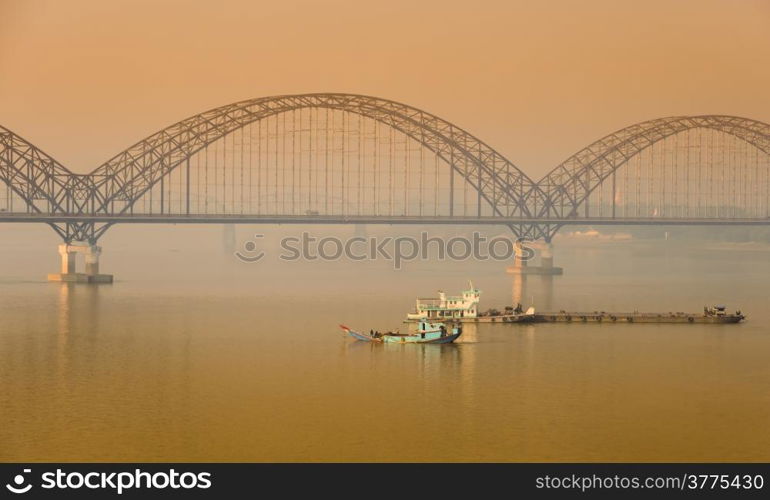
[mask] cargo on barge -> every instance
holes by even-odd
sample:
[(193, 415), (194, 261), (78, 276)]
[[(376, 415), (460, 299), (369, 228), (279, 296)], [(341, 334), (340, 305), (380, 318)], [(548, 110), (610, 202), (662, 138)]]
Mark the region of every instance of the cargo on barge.
[[(706, 307), (702, 313), (671, 312), (617, 312), (595, 311), (591, 312), (579, 311), (537, 312), (531, 307), (525, 312), (518, 306), (514, 308), (507, 307), (504, 311), (491, 310), (480, 313), (473, 317), (457, 317), (452, 320), (461, 323), (522, 323), (526, 324), (539, 323), (584, 323), (637, 324), (734, 324), (745, 321), (745, 317), (740, 310), (729, 314), (723, 306)], [(408, 317), (406, 323), (418, 321)]]
[(583, 312), (571, 312), (562, 310), (558, 312), (539, 312), (532, 314), (504, 314), (504, 313), (485, 315), (474, 318), (462, 318), (458, 320), (464, 323), (472, 322), (477, 323), (583, 323), (668, 324), (676, 323), (685, 324), (735, 324), (745, 320), (745, 316), (739, 310), (734, 313), (727, 313), (725, 306), (716, 306), (712, 307), (705, 307), (702, 313), (669, 312), (663, 313), (639, 312), (607, 312), (603, 311)]
[(726, 312), (723, 305), (710, 308), (704, 308), (704, 313), (692, 313), (678, 312), (656, 313), (635, 312), (625, 313), (599, 312), (569, 312), (565, 311), (537, 313), (532, 322), (541, 323), (644, 323), (669, 324), (673, 323), (690, 324), (734, 324), (742, 321), (746, 318), (739, 310), (731, 314)]

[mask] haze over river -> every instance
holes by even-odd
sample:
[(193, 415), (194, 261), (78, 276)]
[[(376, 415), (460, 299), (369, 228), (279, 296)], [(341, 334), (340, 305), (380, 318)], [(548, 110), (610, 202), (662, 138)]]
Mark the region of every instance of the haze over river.
[[(514, 281), (501, 262), (410, 262), (397, 272), (389, 262), (280, 262), (271, 256), (256, 264), (240, 263), (222, 248), (221, 228), (113, 228), (104, 239), (103, 271), (116, 273), (114, 285), (70, 286), (43, 281), (58, 265), (55, 237), (47, 228), (5, 228), (0, 271), (0, 461), (764, 461), (770, 460), (770, 246), (667, 241), (600, 242), (556, 240), (555, 258), (566, 274), (551, 280), (533, 275), (524, 283)], [(469, 325), (455, 345), (373, 345), (346, 339), (338, 323), (364, 330), (398, 328), (417, 296), (434, 296), (438, 288), (453, 294), (465, 288), (469, 278), (482, 292), (482, 309), (512, 304), (514, 295), (541, 310), (702, 311), (703, 306), (722, 302), (747, 314), (748, 321), (739, 325)], [(238, 228), (240, 242), (252, 229)]]

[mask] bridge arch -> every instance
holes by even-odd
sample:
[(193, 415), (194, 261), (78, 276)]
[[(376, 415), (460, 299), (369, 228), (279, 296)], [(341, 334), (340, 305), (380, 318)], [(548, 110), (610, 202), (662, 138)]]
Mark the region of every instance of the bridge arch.
[[(74, 174), (52, 157), (20, 136), (0, 125), (0, 180), (5, 184), (8, 191), (6, 198), (7, 207), (2, 207), (2, 211), (19, 212), (13, 205), (14, 198), (24, 205), (24, 212), (32, 214), (74, 213), (92, 210), (100, 196), (94, 188), (91, 176)], [(86, 223), (48, 223), (66, 242), (76, 239), (94, 239), (95, 224)], [(99, 230), (107, 230), (103, 225), (99, 225)]]
[(766, 155), (770, 155), (770, 124), (741, 117), (721, 115), (705, 115), (701, 116), (683, 116), (662, 118), (639, 123), (617, 131), (598, 140), (574, 154), (552, 170), (538, 182), (546, 200), (536, 213), (541, 217), (577, 217), (579, 207), (588, 199), (589, 195), (618, 170), (639, 154), (672, 136), (698, 128), (722, 132), (750, 144)]
[[(489, 209), (483, 214), (498, 217), (518, 235), (549, 240), (562, 224), (580, 220), (578, 208), (587, 208), (608, 189), (608, 179), (612, 177), (612, 218), (615, 219), (615, 177), (617, 171), (676, 138), (704, 130), (732, 138), (762, 155), (762, 167), (742, 179), (743, 199), (756, 204), (753, 212), (745, 211), (722, 192), (713, 205), (732, 203), (732, 212), (717, 213), (717, 217), (732, 220), (739, 217), (770, 218), (770, 125), (752, 119), (721, 115), (685, 116), (662, 118), (633, 125), (608, 135), (577, 152), (536, 183), (492, 148), (462, 129), (434, 115), (394, 101), (353, 94), (302, 94), (259, 98), (219, 107), (183, 120), (152, 135), (112, 158), (89, 175), (74, 174), (41, 150), (7, 129), (0, 127), (0, 178), (16, 201), (14, 213), (57, 216), (39, 219), (53, 226), (65, 241), (94, 241), (122, 215), (130, 215), (137, 201), (151, 198), (154, 187), (162, 184), (184, 162), (190, 158), (226, 137), (232, 137), (234, 148), (236, 132), (253, 123), (266, 121), (298, 111), (321, 110), (358, 115), (399, 133), (442, 160), (442, 169), (460, 174), (463, 185)], [(713, 212), (696, 213), (696, 217), (714, 218)], [(661, 172), (651, 169), (649, 178)], [(477, 217), (473, 211), (461, 217)], [(670, 172), (663, 170), (663, 183)], [(672, 213), (684, 214), (684, 210), (675, 209)], [(721, 143), (722, 153), (730, 149)], [(168, 215), (186, 215), (180, 211)]]
[(73, 186), (72, 173), (53, 158), (15, 133), (6, 128), (0, 126), (0, 178), (12, 193), (24, 203), (26, 211), (34, 213), (44, 213), (66, 209), (67, 189)]
[[(186, 160), (209, 145), (250, 124), (279, 114), (307, 108), (329, 109), (357, 114), (384, 124), (404, 134), (438, 156), (478, 192), (479, 212), (482, 199), (491, 207), (495, 215), (509, 217), (532, 216), (531, 208), (524, 199), (540, 200), (539, 187), (525, 174), (495, 150), (466, 131), (434, 115), (410, 106), (381, 98), (352, 94), (302, 94), (259, 98), (243, 101), (213, 109), (178, 122), (150, 136), (109, 160), (93, 172), (95, 186), (103, 198), (96, 208), (98, 213), (129, 212), (137, 201)], [(474, 168), (472, 172), (458, 168), (459, 161), (470, 163)]]

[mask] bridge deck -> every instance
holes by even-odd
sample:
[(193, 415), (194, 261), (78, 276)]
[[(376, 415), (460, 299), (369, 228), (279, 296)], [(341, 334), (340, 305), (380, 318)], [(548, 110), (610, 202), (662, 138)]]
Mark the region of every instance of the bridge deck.
[(158, 214), (150, 215), (77, 215), (55, 214), (22, 214), (0, 213), (0, 222), (11, 223), (123, 223), (200, 224), (409, 224), (504, 225), (512, 224), (516, 225), (537, 224), (578, 225), (694, 225), (702, 226), (717, 225), (770, 225), (770, 217), (764, 218), (667, 218), (663, 217), (645, 218), (605, 218), (599, 217), (577, 218), (500, 217), (484, 216), (480, 217), (442, 216), (384, 216), (338, 215), (334, 216), (318, 215), (211, 215), (201, 214), (179, 215)]

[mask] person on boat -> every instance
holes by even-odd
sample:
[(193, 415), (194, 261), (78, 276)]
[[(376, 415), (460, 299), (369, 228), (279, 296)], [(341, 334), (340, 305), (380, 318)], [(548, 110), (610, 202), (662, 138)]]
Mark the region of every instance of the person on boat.
[(370, 337), (375, 337), (375, 331), (374, 333), (373, 329), (370, 329)]
[(446, 328), (442, 323), (441, 327), (440, 325), (441, 337), (445, 337), (446, 335)]

